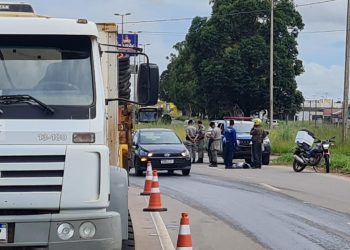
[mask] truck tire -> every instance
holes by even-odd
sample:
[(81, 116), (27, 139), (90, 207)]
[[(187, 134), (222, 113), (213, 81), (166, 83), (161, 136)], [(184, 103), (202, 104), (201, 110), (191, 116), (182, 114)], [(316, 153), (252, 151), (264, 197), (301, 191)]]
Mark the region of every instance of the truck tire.
[(128, 238), (127, 240), (123, 240), (122, 245), (122, 250), (134, 250), (135, 248), (135, 244), (134, 235), (133, 226), (130, 214), (128, 211)]
[[(118, 86), (119, 92), (119, 98), (123, 98), (129, 100), (130, 98), (130, 87), (131, 83), (130, 80), (131, 76), (130, 63), (130, 58), (129, 56), (125, 56), (118, 59), (119, 67), (119, 82)], [(123, 102), (119, 103), (122, 104)]]

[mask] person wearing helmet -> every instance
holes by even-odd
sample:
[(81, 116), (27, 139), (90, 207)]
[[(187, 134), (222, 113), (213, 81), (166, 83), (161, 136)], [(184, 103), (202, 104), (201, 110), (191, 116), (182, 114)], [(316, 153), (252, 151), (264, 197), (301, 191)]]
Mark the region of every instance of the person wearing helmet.
[(261, 119), (257, 118), (252, 121), (254, 121), (254, 125), (250, 132), (252, 136), (252, 149), (251, 147), (252, 153), (252, 163), (251, 167), (254, 168), (261, 168), (262, 162), (262, 146), (263, 140), (266, 135), (266, 133), (264, 130), (261, 125), (262, 123)]

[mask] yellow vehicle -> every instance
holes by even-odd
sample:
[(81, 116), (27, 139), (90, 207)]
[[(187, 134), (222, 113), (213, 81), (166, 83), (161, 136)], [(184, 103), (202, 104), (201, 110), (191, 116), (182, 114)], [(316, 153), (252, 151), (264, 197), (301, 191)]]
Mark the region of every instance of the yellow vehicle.
[(181, 116), (182, 114), (182, 113), (173, 102), (159, 101), (158, 102), (157, 106), (161, 108), (163, 111), (163, 115), (166, 114), (170, 115), (171, 118), (175, 118), (175, 119)]

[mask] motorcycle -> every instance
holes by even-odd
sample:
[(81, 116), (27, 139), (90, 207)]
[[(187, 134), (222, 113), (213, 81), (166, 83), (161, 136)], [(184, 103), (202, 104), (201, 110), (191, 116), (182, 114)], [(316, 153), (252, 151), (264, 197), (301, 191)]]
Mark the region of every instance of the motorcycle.
[(320, 162), (323, 157), (325, 161), (326, 171), (328, 174), (330, 171), (330, 147), (335, 140), (335, 136), (327, 140), (321, 140), (317, 138), (309, 131), (304, 129), (304, 130), (299, 131), (296, 138), (296, 142), (297, 146), (294, 151), (293, 171), (300, 172), (304, 170), (306, 166), (312, 166), (317, 173), (316, 167)]

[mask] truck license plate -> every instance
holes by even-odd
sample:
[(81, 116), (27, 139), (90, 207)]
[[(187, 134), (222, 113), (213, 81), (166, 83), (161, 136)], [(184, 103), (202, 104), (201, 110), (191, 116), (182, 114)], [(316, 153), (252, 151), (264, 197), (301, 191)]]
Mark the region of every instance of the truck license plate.
[(174, 159), (167, 159), (165, 160), (161, 160), (161, 164), (174, 164)]
[(1, 223), (0, 224), (0, 243), (7, 243), (8, 239), (6, 238), (8, 238), (7, 233), (7, 224)]

